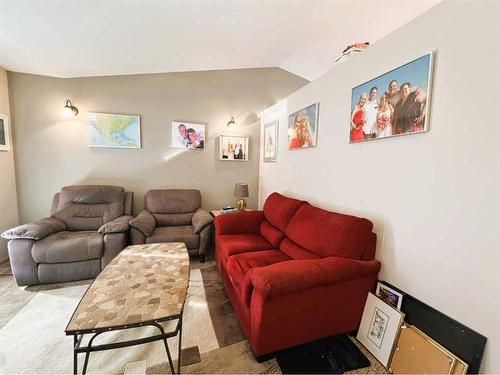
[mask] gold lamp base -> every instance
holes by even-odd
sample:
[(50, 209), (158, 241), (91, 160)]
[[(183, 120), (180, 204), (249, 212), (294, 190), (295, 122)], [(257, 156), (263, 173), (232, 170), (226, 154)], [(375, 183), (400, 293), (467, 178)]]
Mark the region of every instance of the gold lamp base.
[(243, 198), (239, 198), (236, 202), (235, 207), (236, 205), (237, 210), (242, 211), (244, 211), (245, 210), (247, 206), (246, 202)]

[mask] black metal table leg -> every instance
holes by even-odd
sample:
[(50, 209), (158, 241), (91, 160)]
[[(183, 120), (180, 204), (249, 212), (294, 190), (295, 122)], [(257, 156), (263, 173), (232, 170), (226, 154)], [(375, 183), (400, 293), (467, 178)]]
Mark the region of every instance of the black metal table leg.
[(73, 374), (76, 375), (78, 374), (77, 354), (76, 347), (77, 349), (77, 341), (78, 343), (77, 336), (79, 335), (74, 335), (74, 339), (73, 358)]
[(182, 321), (183, 315), (182, 313), (179, 319), (179, 329), (178, 348), (178, 359), (177, 370), (177, 374), (180, 374), (181, 362), (181, 349), (182, 331)]

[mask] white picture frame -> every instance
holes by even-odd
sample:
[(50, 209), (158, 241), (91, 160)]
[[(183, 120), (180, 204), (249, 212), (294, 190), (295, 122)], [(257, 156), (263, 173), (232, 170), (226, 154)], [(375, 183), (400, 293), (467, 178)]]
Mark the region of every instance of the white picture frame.
[(376, 292), (376, 296), (378, 297), (386, 303), (395, 308), (401, 311), (401, 307), (403, 298), (403, 294), (381, 282), (377, 282)]
[(404, 314), (400, 311), (387, 304), (370, 292), (367, 298), (358, 332), (356, 338), (383, 366), (387, 367), (392, 354), (395, 343), (403, 323)]
[(264, 139), (263, 146), (264, 147), (263, 152), (263, 162), (277, 162), (278, 146), (279, 122), (280, 121), (276, 120), (272, 122), (264, 125), (264, 130), (263, 135)]
[(296, 111), (288, 116), (288, 150), (294, 150), (312, 148), (317, 147), (318, 139), (319, 106), (319, 102), (317, 102)]
[(8, 116), (3, 114), (0, 114), (0, 151), (10, 151), (10, 129)]
[(245, 136), (227, 135), (219, 135), (219, 160), (224, 161), (233, 161), (244, 162), (249, 160), (249, 137)]
[(206, 124), (200, 123), (187, 122), (179, 121), (172, 121), (171, 130), (171, 147), (173, 148), (193, 150), (200, 151), (204, 151), (206, 144)]

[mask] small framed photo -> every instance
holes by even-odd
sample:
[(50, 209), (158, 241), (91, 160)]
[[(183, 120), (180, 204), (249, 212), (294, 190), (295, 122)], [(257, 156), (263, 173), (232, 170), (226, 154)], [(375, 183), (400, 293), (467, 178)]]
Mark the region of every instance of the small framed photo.
[(0, 151), (9, 151), (10, 149), (10, 138), (9, 127), (8, 118), (6, 115), (0, 114)]
[(264, 155), (263, 162), (274, 162), (277, 160), (278, 144), (278, 140), (279, 122), (280, 121), (276, 120), (272, 122), (264, 125)]
[(288, 128), (288, 150), (294, 150), (304, 148), (316, 147), (317, 141), (318, 114), (319, 112), (319, 103), (315, 103), (289, 115)]
[(403, 298), (403, 294), (388, 286), (378, 281), (376, 291), (376, 295), (386, 303), (400, 311)]
[(176, 148), (196, 150), (204, 150), (205, 146), (205, 124), (192, 123), (186, 122), (173, 121), (171, 131), (172, 138), (171, 143), (171, 147)]
[(219, 160), (230, 161), (248, 161), (249, 155), (249, 138), (244, 136), (236, 136), (221, 135), (219, 138)]
[(403, 324), (404, 314), (398, 310), (387, 304), (373, 294), (369, 293), (364, 309), (360, 325), (357, 336), (358, 341), (380, 362), (387, 368), (394, 345), (402, 325)]

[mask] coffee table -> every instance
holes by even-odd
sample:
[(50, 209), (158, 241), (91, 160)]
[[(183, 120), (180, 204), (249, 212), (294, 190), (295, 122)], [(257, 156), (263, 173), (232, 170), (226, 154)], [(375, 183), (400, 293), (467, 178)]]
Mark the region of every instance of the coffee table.
[[(181, 359), (182, 318), (189, 280), (189, 256), (184, 243), (161, 243), (129, 246), (112, 260), (88, 288), (76, 309), (65, 330), (66, 335), (74, 335), (73, 366), (74, 375), (78, 373), (78, 353), (86, 353), (82, 374), (86, 373), (91, 352), (114, 349), (163, 340), (171, 371), (175, 373), (167, 339), (179, 335), (177, 373), (180, 373)], [(153, 326), (159, 329), (159, 335), (138, 338), (133, 340), (93, 345), (95, 338), (106, 332), (134, 328), (144, 326)], [(174, 330), (166, 332), (161, 322), (178, 320)], [(82, 346), (83, 335), (93, 334), (86, 346)]]

